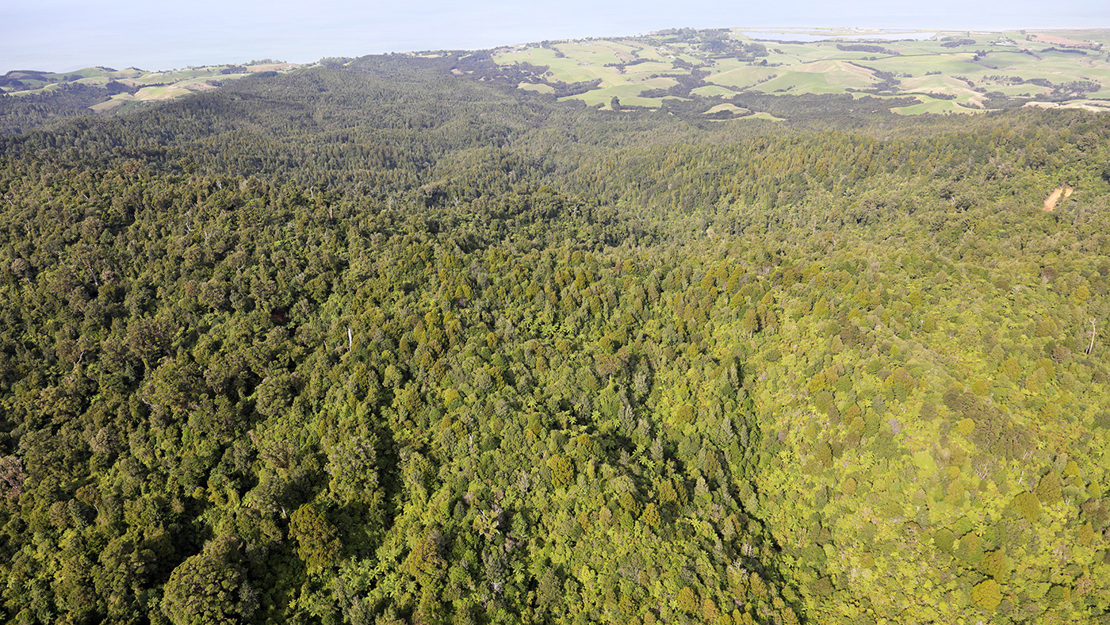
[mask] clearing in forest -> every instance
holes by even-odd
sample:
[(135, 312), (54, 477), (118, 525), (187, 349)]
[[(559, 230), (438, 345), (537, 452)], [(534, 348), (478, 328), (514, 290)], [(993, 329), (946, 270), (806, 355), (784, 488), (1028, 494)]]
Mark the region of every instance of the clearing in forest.
[(1061, 197), (1067, 198), (1071, 196), (1074, 190), (1071, 186), (1060, 186), (1053, 191), (1046, 199), (1044, 202), (1043, 209), (1048, 212), (1053, 212)]

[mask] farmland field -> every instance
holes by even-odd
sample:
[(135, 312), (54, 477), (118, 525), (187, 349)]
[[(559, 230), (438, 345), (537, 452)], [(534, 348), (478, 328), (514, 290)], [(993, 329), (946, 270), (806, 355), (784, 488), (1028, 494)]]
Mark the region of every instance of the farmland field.
[(102, 91), (99, 100), (86, 108), (98, 113), (120, 109), (124, 105), (142, 101), (171, 99), (214, 88), (226, 82), (264, 71), (286, 71), (300, 66), (292, 64), (265, 62), (245, 66), (225, 65), (194, 67), (164, 71), (147, 71), (133, 67), (120, 70), (103, 67), (91, 67), (64, 73), (32, 71), (13, 71), (0, 77), (0, 94), (18, 97), (49, 95), (65, 88), (77, 87), (90, 88)]
[[(522, 88), (549, 93), (558, 91), (553, 85), (596, 82), (588, 92), (562, 96), (606, 109), (615, 95), (624, 107), (660, 107), (667, 98), (705, 98), (707, 110), (739, 93), (802, 95), (862, 93), (880, 96), (911, 96), (918, 104), (892, 107), (900, 114), (938, 113), (972, 113), (1023, 105), (1101, 108), (1099, 102), (1110, 101), (1110, 30), (974, 32), (875, 31), (832, 29), (790, 32), (730, 29), (704, 30), (678, 29), (632, 38), (547, 42), (494, 50), (493, 59), (504, 67), (528, 65), (542, 70), (542, 82), (521, 84)], [(671, 81), (669, 86), (659, 86), (662, 79)], [(553, 86), (550, 92), (539, 85)]]
[[(802, 99), (818, 109), (831, 98), (846, 103), (871, 95), (867, 108), (889, 104), (885, 110), (900, 115), (933, 114), (969, 114), (1027, 106), (1110, 111), (1110, 29), (993, 32), (832, 29), (733, 29), (673, 29), (635, 37), (538, 42), (469, 53), (423, 53), (423, 58), (481, 58), (487, 79), (498, 73), (513, 77), (507, 84), (538, 95), (608, 110), (618, 101), (623, 112), (672, 106), (720, 120), (725, 102), (747, 111), (744, 115), (732, 111), (730, 119), (763, 112), (773, 117), (784, 111), (752, 105), (743, 98)], [(70, 72), (14, 71), (0, 77), (0, 96), (43, 98), (65, 103), (69, 114), (121, 112), (152, 101), (173, 99), (213, 89), (230, 81), (265, 72), (285, 72), (300, 66), (266, 60), (249, 64), (191, 67), (162, 71), (92, 67)], [(474, 74), (474, 68), (454, 70), (456, 74)]]

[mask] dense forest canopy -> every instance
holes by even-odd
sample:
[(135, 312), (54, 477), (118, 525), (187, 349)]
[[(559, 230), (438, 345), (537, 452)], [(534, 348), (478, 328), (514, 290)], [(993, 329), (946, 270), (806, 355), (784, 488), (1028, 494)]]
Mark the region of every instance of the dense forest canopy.
[[(654, 623), (1109, 622), (1110, 504), (1107, 500), (1110, 386), (1110, 117), (1089, 112), (1021, 110), (963, 118), (901, 118), (843, 96), (766, 97), (788, 122), (715, 121), (680, 106), (610, 113), (519, 90), (480, 58), (389, 56), (237, 80), (221, 89), (109, 118), (82, 117), (0, 139), (0, 588), (2, 620), (19, 623)], [(1044, 198), (1059, 187), (1059, 202), (1047, 212)]]

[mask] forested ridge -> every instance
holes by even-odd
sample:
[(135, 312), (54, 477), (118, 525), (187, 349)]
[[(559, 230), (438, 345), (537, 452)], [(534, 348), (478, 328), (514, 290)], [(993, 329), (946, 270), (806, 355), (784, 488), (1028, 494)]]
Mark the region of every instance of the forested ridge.
[[(0, 613), (14, 623), (975, 623), (1110, 622), (1110, 511), (1108, 505), (1110, 258), (1110, 117), (1078, 111), (1017, 110), (968, 118), (901, 118), (833, 98), (783, 99), (788, 122), (715, 121), (678, 109), (618, 113), (562, 104), (480, 71), (482, 59), (387, 56), (236, 81), (220, 90), (109, 118), (79, 118), (0, 139)], [(1074, 190), (1049, 213), (1045, 196), (1063, 185)]]

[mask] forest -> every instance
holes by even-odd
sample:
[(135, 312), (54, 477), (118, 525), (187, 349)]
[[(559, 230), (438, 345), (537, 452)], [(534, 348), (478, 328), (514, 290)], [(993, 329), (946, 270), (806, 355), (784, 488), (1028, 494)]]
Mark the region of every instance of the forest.
[[(516, 88), (517, 80), (480, 55), (382, 56), (241, 79), (204, 93), (108, 117), (30, 114), (0, 127), (0, 324), (0, 621), (15, 623), (209, 624), (586, 623), (655, 624), (1110, 623), (1110, 116), (1078, 110), (1015, 109), (964, 117), (899, 117), (861, 96), (762, 96), (784, 121), (716, 120), (678, 106), (610, 112)], [(1051, 211), (1044, 198), (1066, 187)]]

